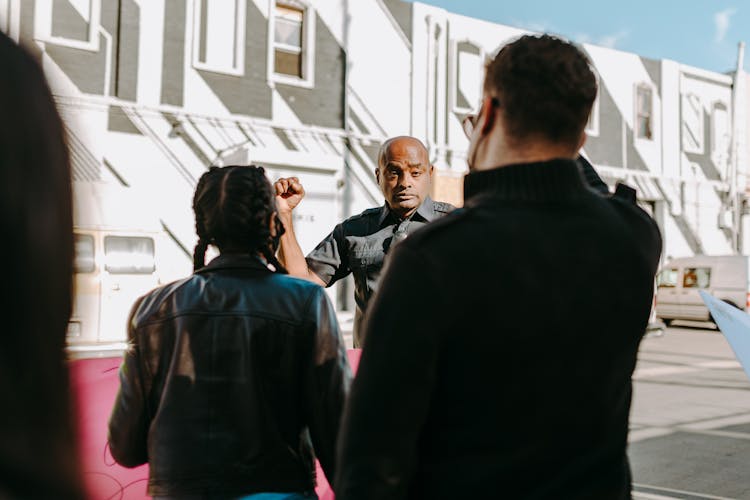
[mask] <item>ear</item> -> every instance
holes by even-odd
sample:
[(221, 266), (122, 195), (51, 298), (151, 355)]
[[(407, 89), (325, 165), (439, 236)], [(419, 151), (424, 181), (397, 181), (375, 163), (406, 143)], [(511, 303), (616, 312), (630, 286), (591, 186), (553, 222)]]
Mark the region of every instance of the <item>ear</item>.
[(481, 128), (481, 135), (488, 135), (494, 126), (495, 122), (495, 111), (492, 100), (493, 98), (488, 96), (484, 96), (482, 103), (482, 108), (481, 112), (483, 120)]
[(380, 181), (380, 168), (379, 166), (375, 168), (375, 173), (376, 181), (379, 185)]
[(434, 172), (434, 165), (430, 164), (429, 169), (429, 176), (432, 177)]

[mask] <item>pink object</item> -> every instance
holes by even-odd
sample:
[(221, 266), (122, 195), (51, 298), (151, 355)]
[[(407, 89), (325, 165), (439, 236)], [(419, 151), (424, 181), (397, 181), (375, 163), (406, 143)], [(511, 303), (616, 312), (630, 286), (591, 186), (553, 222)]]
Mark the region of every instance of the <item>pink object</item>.
[[(145, 465), (129, 470), (116, 464), (109, 451), (107, 444), (107, 430), (109, 417), (119, 386), (118, 372), (122, 359), (119, 357), (76, 360), (70, 362), (71, 378), (71, 386), (77, 406), (79, 427), (79, 440), (85, 486), (88, 498), (92, 500), (136, 500), (149, 498), (146, 492), (149, 466)], [(316, 490), (321, 500), (334, 500), (334, 495), (318, 463), (317, 468), (318, 485)], [(353, 372), (357, 369), (361, 352), (358, 348), (348, 351), (349, 362)]]

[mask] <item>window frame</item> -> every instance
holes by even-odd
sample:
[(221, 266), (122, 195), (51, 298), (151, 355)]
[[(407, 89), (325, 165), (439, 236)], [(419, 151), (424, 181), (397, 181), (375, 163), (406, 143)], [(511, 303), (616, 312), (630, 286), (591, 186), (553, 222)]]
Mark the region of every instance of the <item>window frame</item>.
[[(680, 272), (679, 268), (673, 267), (665, 268), (657, 275), (657, 288), (676, 288), (679, 281), (680, 276)], [(661, 281), (661, 275), (667, 272), (674, 273), (674, 280), (673, 284), (663, 284)]]
[[(713, 156), (722, 155), (723, 158), (728, 159), (729, 157), (731, 145), (731, 108), (727, 103), (721, 100), (714, 100), (711, 105), (711, 112), (710, 116), (711, 124), (711, 152)], [(718, 140), (716, 124), (717, 123), (716, 114), (719, 105), (721, 105), (726, 113), (726, 126), (727, 136), (730, 140), (726, 141), (726, 150), (722, 151), (718, 149), (719, 140)]]
[(601, 84), (599, 75), (595, 72), (595, 76), (597, 85), (597, 93), (592, 106), (584, 131), (588, 136), (597, 137), (600, 135), (600, 106)]
[[(449, 96), (451, 108), (454, 113), (461, 114), (468, 114), (475, 113), (477, 110), (471, 107), (463, 107), (458, 105), (457, 94), (459, 90), (458, 73), (459, 69), (458, 48), (459, 44), (468, 43), (479, 50), (480, 68), (483, 68), (483, 62), (486, 56), (486, 52), (482, 46), (474, 40), (466, 38), (456, 39), (451, 41), (450, 52), (450, 77)], [(483, 76), (480, 75), (478, 86), (479, 94), (479, 98), (476, 102), (481, 102), (483, 91)]]
[[(711, 278), (712, 270), (710, 266), (697, 266), (693, 267), (687, 267), (682, 269), (682, 289), (694, 289), (703, 290), (711, 288)], [(707, 271), (707, 276), (708, 280), (705, 286), (699, 286), (699, 282), (698, 275), (697, 271)], [(691, 286), (686, 285), (686, 281), (688, 274), (689, 269), (690, 270), (694, 271), (695, 277), (695, 284)]]
[(0, 0), (0, 30), (7, 34), (12, 39), (17, 42), (19, 41), (20, 25), (20, 0)]
[(100, 40), (99, 33), (101, 25), (101, 0), (89, 0), (91, 9), (89, 22), (88, 41), (75, 40), (52, 35), (53, 9), (53, 0), (36, 0), (35, 8), (34, 31), (34, 38), (39, 41), (53, 44), (59, 46), (94, 52), (99, 52), (100, 48)]
[[(74, 274), (91, 274), (97, 272), (96, 251), (96, 240), (92, 234), (82, 233), (75, 232), (74, 235), (74, 255), (73, 270)], [(79, 270), (77, 263), (78, 259), (77, 242), (79, 238), (90, 242), (92, 253), (91, 266), (84, 269)]]
[[(639, 141), (647, 141), (651, 142), (655, 141), (656, 130), (655, 126), (654, 113), (655, 108), (654, 103), (655, 90), (653, 85), (649, 82), (641, 82), (634, 85), (634, 98), (633, 102), (634, 108), (633, 134), (635, 139)], [(650, 93), (650, 107), (648, 116), (650, 124), (649, 129), (651, 133), (650, 137), (640, 135), (639, 118), (640, 117), (639, 94), (641, 89), (646, 90)]]
[[(313, 88), (315, 79), (315, 31), (316, 17), (315, 10), (310, 2), (300, 0), (269, 0), (268, 33), (268, 80), (272, 85), (277, 83), (305, 88)], [(276, 47), (275, 36), (276, 8), (278, 6), (301, 10), (303, 14), (302, 23), (301, 52), (302, 78), (275, 72)]]
[[(703, 154), (705, 150), (705, 120), (703, 114), (703, 103), (699, 96), (693, 92), (687, 92), (680, 95), (681, 102), (680, 105), (680, 122), (681, 144), (682, 151), (693, 154)], [(700, 113), (699, 122), (699, 127), (697, 140), (698, 144), (696, 147), (686, 147), (685, 138), (684, 139), (685, 115), (685, 102), (691, 98), (696, 99)]]
[(207, 71), (235, 76), (244, 76), (245, 72), (245, 46), (247, 42), (246, 33), (247, 13), (246, 0), (235, 0), (237, 9), (235, 19), (235, 45), (236, 63), (234, 67), (229, 68), (218, 64), (214, 64), (209, 61), (204, 62), (200, 61), (201, 29), (201, 14), (203, 2), (209, 0), (193, 0), (192, 5), (192, 39), (191, 50), (192, 54), (191, 61), (193, 68), (203, 71)]
[[(114, 234), (109, 234), (104, 237), (103, 244), (103, 270), (110, 275), (121, 275), (140, 276), (153, 275), (156, 271), (156, 242), (154, 238), (150, 236), (120, 235)], [(152, 261), (151, 270), (147, 272), (132, 272), (114, 271), (110, 268), (108, 247), (107, 246), (109, 240), (116, 240), (118, 239), (122, 240), (133, 239), (147, 240), (151, 242), (151, 253)]]

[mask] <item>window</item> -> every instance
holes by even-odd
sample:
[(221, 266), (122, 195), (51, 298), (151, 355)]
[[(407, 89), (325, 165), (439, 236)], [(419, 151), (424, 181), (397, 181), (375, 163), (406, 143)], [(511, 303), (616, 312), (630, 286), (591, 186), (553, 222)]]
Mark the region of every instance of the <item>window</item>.
[(671, 288), (676, 287), (677, 283), (678, 269), (674, 268), (664, 269), (657, 277), (657, 287), (661, 288), (663, 287), (667, 288)]
[(703, 153), (704, 147), (704, 124), (703, 107), (699, 97), (693, 94), (686, 94), (682, 96), (682, 114), (681, 118), (682, 124), (682, 142), (683, 150), (690, 153)]
[(637, 85), (636, 94), (636, 114), (635, 127), (636, 137), (649, 140), (653, 139), (652, 112), (653, 111), (652, 100), (653, 90), (649, 85), (645, 84)]
[(477, 102), (481, 102), (482, 94), (483, 68), (484, 53), (481, 48), (468, 41), (460, 41), (453, 44), (454, 51), (453, 58), (454, 64), (453, 79), (455, 83), (453, 91), (453, 104), (454, 112), (463, 113), (472, 113)]
[(101, 0), (36, 0), (35, 33), (36, 38), (48, 43), (97, 52), (99, 48), (99, 31)]
[(105, 269), (112, 274), (149, 274), (153, 273), (155, 269), (154, 248), (154, 242), (152, 238), (146, 237), (135, 237), (107, 236), (104, 241), (105, 251)]
[(20, 0), (0, 0), (0, 31), (5, 33), (14, 40), (18, 41), (20, 28)]
[(710, 280), (711, 268), (687, 268), (684, 270), (683, 281), (683, 288), (708, 288), (710, 285)]
[(712, 150), (715, 155), (724, 160), (728, 159), (730, 143), (730, 127), (728, 107), (724, 102), (714, 102), (712, 109), (712, 115), (711, 119), (712, 125)]
[(271, 58), (273, 79), (278, 82), (309, 87), (313, 85), (314, 43), (314, 23), (312, 17), (313, 9), (298, 1), (290, 0), (285, 2), (276, 2), (274, 9), (274, 14), (272, 20), (271, 46), (272, 50)]
[(95, 267), (95, 249), (93, 236), (82, 234), (75, 234), (74, 239), (74, 273), (89, 273), (94, 271)]
[(246, 0), (194, 0), (193, 66), (198, 69), (237, 75), (244, 75), (244, 56), (246, 13)]

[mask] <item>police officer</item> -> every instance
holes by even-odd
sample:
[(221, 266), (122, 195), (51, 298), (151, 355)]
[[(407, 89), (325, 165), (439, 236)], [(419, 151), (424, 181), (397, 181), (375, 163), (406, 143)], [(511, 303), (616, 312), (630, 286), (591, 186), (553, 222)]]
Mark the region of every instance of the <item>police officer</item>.
[(382, 207), (369, 209), (338, 224), (306, 258), (302, 252), (294, 233), (292, 211), (305, 196), (305, 190), (296, 177), (280, 179), (275, 184), (278, 212), (286, 231), (280, 242), (279, 260), (285, 265), (291, 275), (307, 279), (327, 287), (352, 273), (355, 281), (355, 300), (357, 306), (354, 329), (354, 346), (361, 346), (360, 327), (368, 302), (376, 290), (386, 254), (393, 245), (421, 226), (450, 212), (454, 207), (447, 203), (433, 201), (429, 196), (433, 172), (425, 146), (415, 137), (402, 136), (389, 139), (380, 147), (375, 175), (386, 202)]

